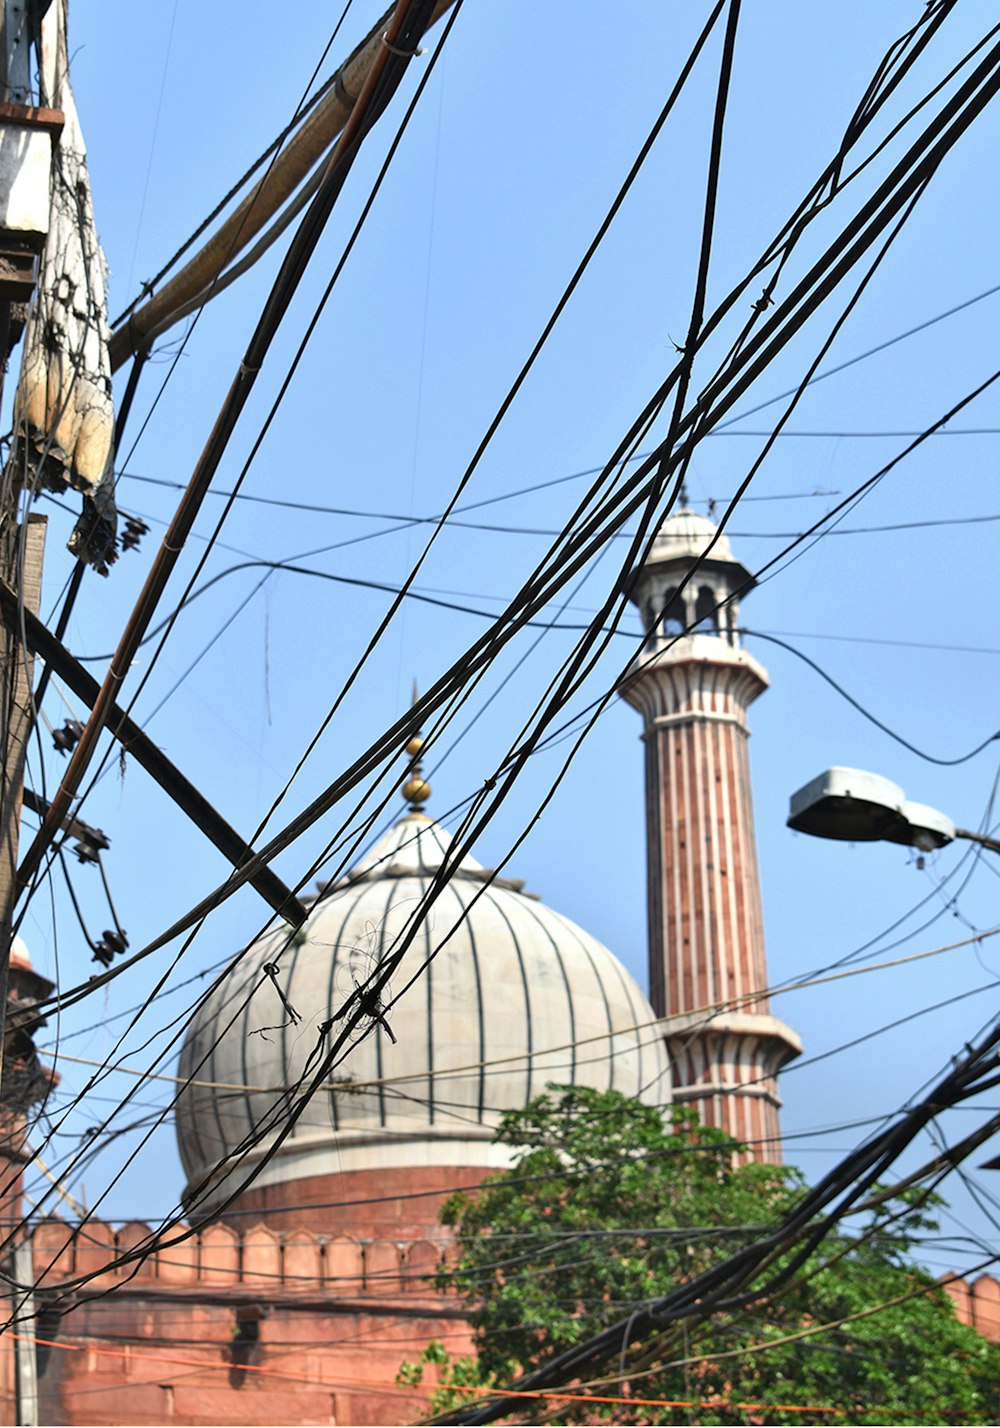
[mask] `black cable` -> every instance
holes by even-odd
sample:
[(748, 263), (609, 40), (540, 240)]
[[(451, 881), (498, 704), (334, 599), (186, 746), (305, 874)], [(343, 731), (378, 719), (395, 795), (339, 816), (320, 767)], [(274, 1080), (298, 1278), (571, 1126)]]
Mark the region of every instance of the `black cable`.
[[(598, 238), (596, 239), (583, 263), (577, 272), (575, 279), (571, 282), (571, 286), (564, 295), (563, 304), (568, 299), (569, 293), (572, 289), (573, 283), (578, 280), (586, 264), (589, 260), (589, 258), (601, 236), (603, 236), (603, 232), (606, 228), (608, 223), (610, 222), (610, 218), (613, 214), (614, 210), (613, 209), (612, 213), (606, 221), (602, 228), (601, 232), (598, 234)], [(662, 123), (666, 116), (666, 114), (669, 110), (673, 103), (677, 93), (679, 92), (679, 86), (683, 79), (689, 71), (691, 65), (693, 61), (694, 56), (692, 56), (685, 71), (682, 74), (682, 79), (679, 83), (678, 87), (675, 87), (674, 93), (669, 101), (666, 109), (662, 114), (659, 122)], [(631, 182), (632, 179), (637, 171), (639, 161), (637, 161), (637, 166), (635, 166), (632, 173), (629, 178), (626, 185)], [(617, 202), (618, 204), (624, 196), (624, 189), (619, 194)], [(702, 40), (698, 43), (703, 43), (705, 38), (707, 34), (707, 29), (703, 33)], [(521, 381), (527, 370), (527, 366), (522, 370)], [(508, 400), (508, 404), (511, 399), (513, 394), (513, 389), (511, 394), (509, 394)], [(536, 345), (535, 354), (540, 348), (540, 344)], [(529, 365), (534, 359), (534, 353), (531, 358), (529, 358)], [(480, 453), (485, 447), (485, 443), (480, 447)], [(551, 321), (546, 331), (551, 330)], [(650, 139), (647, 143), (646, 149), (648, 149), (648, 143), (652, 141)], [(644, 155), (642, 153), (640, 156), (640, 162)], [(493, 429), (495, 429), (496, 421), (493, 425)], [(468, 474), (471, 475), (471, 468)], [(487, 436), (486, 441), (490, 438)], [(554, 318), (551, 320), (554, 322)], [(515, 384), (515, 390), (517, 385)], [(497, 422), (499, 419), (498, 415)]]
[[(399, 728), (394, 727), (387, 735), (387, 738), (393, 738), (395, 741), (397, 736), (400, 732)], [(632, 481), (629, 485), (634, 487), (638, 480), (639, 482), (646, 472), (640, 468), (640, 473), (637, 473), (637, 477)], [(310, 817), (316, 813), (317, 804), (314, 803), (307, 812), (306, 817)], [(330, 793), (326, 795), (326, 800), (328, 804), (331, 796)], [(406, 727), (407, 721), (401, 721), (401, 726)], [(951, 107), (951, 113), (954, 113), (954, 103)], [(940, 123), (937, 123), (936, 129), (940, 129)], [(853, 228), (857, 228), (857, 223), (853, 223)], [(734, 400), (734, 396), (730, 396), (729, 401)], [(979, 79), (979, 71), (977, 71), (977, 79)], [(912, 192), (917, 194), (918, 188)], [(969, 116), (966, 116), (966, 121), (969, 121)], [(430, 700), (427, 700), (425, 703), (430, 704)], [(815, 266), (813, 271), (817, 271)], [(198, 911), (195, 915), (200, 915)], [(911, 196), (911, 194), (907, 194), (907, 196)], [(897, 166), (898, 171), (900, 166)], [(800, 291), (801, 289), (801, 283), (800, 285)]]
[(993, 742), (1000, 739), (1000, 730), (996, 731), (967, 753), (954, 758), (941, 758), (923, 751), (898, 734), (866, 708), (815, 661), (794, 646), (776, 636), (746, 629), (740, 633), (750, 634), (776, 645), (799, 658), (825, 681), (863, 717), (896, 742), (921, 759), (939, 766), (952, 767), (969, 761), (977, 756)]
[[(157, 627), (157, 631), (166, 630), (163, 639), (151, 659), (127, 708), (133, 708), (151, 674), (178, 612), (182, 609), (229, 513), (233, 503), (283, 399), (327, 301), (365, 222), (401, 140), (461, 8), (462, 0), (458, 0), (437, 48), (398, 129), (360, 216), (322, 297), (314, 312), (278, 393), (245, 461), (233, 490), (175, 612)], [(377, 119), (388, 100), (381, 88), (372, 98), (369, 116), (338, 170), (341, 182), (365, 135)], [(78, 802), (83, 803), (101, 776), (107, 763), (107, 754)], [(314, 198), (309, 213), (317, 206)], [(407, 50), (408, 41), (400, 49)], [(248, 361), (254, 360), (248, 352)]]
[[(401, 48), (405, 49), (409, 43), (411, 39), (415, 42), (416, 38), (419, 38), (419, 34), (409, 35), (404, 28), (404, 32), (401, 32), (402, 39)], [(453, 24), (458, 12), (458, 8), (460, 8), (460, 3), (449, 21), (449, 24), (445, 32), (445, 38), (450, 30), (452, 24)], [(429, 77), (430, 67), (429, 68), (423, 79), (419, 88), (417, 98), (421, 92), (422, 93), (424, 87), (425, 87), (428, 77)], [(411, 105), (406, 117), (404, 121), (404, 128), (409, 116), (412, 112), (416, 102), (416, 97), (414, 101)], [(388, 164), (388, 158), (383, 166), (382, 174), (384, 175), (385, 170)], [(398, 145), (399, 135), (397, 135), (397, 138), (393, 147), (393, 151), (394, 153), (396, 143)], [(360, 227), (360, 221), (355, 231), (355, 237)], [(369, 203), (365, 210), (366, 214), (370, 206), (371, 200), (369, 200)], [(411, 16), (417, 12), (415, 11), (411, 11)], [(161, 978), (161, 986), (163, 980), (165, 980)], [(417, 24), (419, 28), (419, 19)], [(361, 222), (363, 222), (363, 214)], [(329, 293), (329, 289), (328, 287), (327, 293)], [(300, 356), (301, 354), (301, 348), (300, 350)], [(415, 7), (418, 9), (420, 7)], [(440, 45), (439, 50), (440, 52)], [(391, 159), (391, 152), (390, 157)], [(443, 45), (443, 39), (442, 42)]]
[[(843, 371), (872, 356), (887, 349), (1000, 292), (1000, 284), (998, 284), (874, 346), (816, 375), (813, 380), (814, 384)], [(794, 389), (790, 389), (732, 416), (720, 423), (716, 429), (718, 433), (788, 397)]]
[[(394, 521), (394, 525), (370, 533), (362, 539), (374, 539), (417, 526), (438, 524), (441, 516), (407, 517), (385, 511), (333, 507), (232, 492), (212, 491), (213, 495), (233, 495), (245, 500), (273, 507), (357, 519)], [(961, 517), (936, 517), (923, 520), (846, 528), (832, 533), (843, 535), (882, 533), (905, 530), (994, 523), (1000, 520), (1000, 513), (989, 512), (978, 515)], [(522, 537), (526, 535), (553, 538), (561, 533), (555, 527), (498, 524), (452, 518), (448, 521), (448, 528)], [(807, 491), (780, 495), (747, 495), (749, 501), (780, 501), (825, 498), (841, 494), (837, 491)], [(764, 531), (749, 529), (728, 531), (732, 537), (748, 539), (789, 539), (800, 533), (793, 531)], [(770, 430), (739, 434), (776, 439), (790, 435), (838, 436), (848, 433), (792, 433)], [(548, 482), (510, 492), (494, 500), (509, 500), (540, 489)], [(919, 430), (863, 434), (897, 437), (922, 435)], [(732, 497), (708, 499), (707, 504), (713, 506), (729, 503)], [(614, 539), (632, 539), (632, 532), (618, 532)], [(143, 511), (136, 511), (148, 519), (163, 521)], [(585, 472), (561, 479), (572, 480), (590, 473)], [(177, 482), (156, 483), (177, 489)], [(936, 431), (935, 436), (961, 433)], [(464, 505), (454, 508), (458, 511), (472, 508)], [(706, 504), (706, 501), (691, 502), (689, 497), (689, 504)], [(341, 547), (327, 546), (324, 551)], [(992, 434), (1000, 435), (999, 427)]]
[[(335, 82), (335, 74), (318, 88), (315, 94), (307, 101), (304, 94), (288, 124), (236, 182), (202, 222), (152, 278), (145, 281), (139, 294), (110, 325), (113, 330), (127, 320), (137, 305), (152, 294), (158, 284), (244, 187), (258, 170), (281, 149), (287, 139)], [(306, 88), (307, 94), (334, 43), (345, 21), (353, 0), (347, 0), (327, 42)]]
[[(138, 302), (147, 295), (262, 164), (279, 151), (285, 139), (329, 86), (332, 80), (320, 89), (308, 106), (301, 99), (291, 121), (273, 143), (201, 225), (152, 280), (143, 285), (143, 291), (110, 326), (114, 328), (128, 317)], [(149, 357), (150, 346), (148, 342), (135, 353), (115, 424), (114, 447), (116, 452), (124, 433), (143, 369)], [(56, 632), (57, 638), (62, 639), (82, 584), (85, 562), (78, 560), (67, 589)], [(160, 388), (156, 399), (142, 426), (141, 436), (173, 373), (196, 324), (197, 319), (189, 329)], [(352, 2), (347, 2), (306, 88), (311, 86), (343, 23)], [(47, 664), (43, 670), (35, 696), (35, 705), (40, 708), (52, 670)]]
[(786, 638), (811, 639), (854, 644), (867, 644), (894, 648), (988, 655), (1000, 655), (1000, 647), (974, 646), (919, 641), (901, 640), (861, 635), (824, 632), (779, 631), (767, 633), (780, 634)]
[[(622, 1320), (568, 1350), (553, 1356), (543, 1367), (521, 1376), (512, 1386), (521, 1394), (537, 1389), (552, 1388), (587, 1375), (589, 1371), (643, 1337), (685, 1317), (702, 1320), (712, 1312), (746, 1305), (773, 1291), (773, 1285), (790, 1277), (823, 1236), (847, 1213), (876, 1182), (881, 1172), (944, 1107), (969, 1096), (978, 1068), (994, 1059), (1000, 1029), (995, 1025), (978, 1047), (970, 1048), (923, 1102), (901, 1116), (889, 1133), (882, 1133), (861, 1146), (803, 1196), (779, 1230), (658, 1299), (639, 1308), (626, 1320)], [(514, 1410), (521, 1402), (505, 1399), (501, 1388), (492, 1403), (443, 1415), (436, 1421), (454, 1423), (485, 1423)], [(804, 1240), (804, 1248), (794, 1251), (790, 1263), (764, 1289), (756, 1282), (759, 1270), (775, 1253)], [(811, 1228), (819, 1214), (823, 1216), (815, 1229)]]
[[(772, 579), (792, 562), (808, 551), (826, 533), (823, 529), (832, 518), (842, 519), (845, 512), (860, 500), (941, 426), (975, 400), (1000, 379), (999, 368), (962, 398), (889, 461), (805, 531), (794, 539), (788, 547), (770, 559), (754, 573), (752, 577), (716, 607), (717, 611), (734, 599), (738, 599), (750, 589)], [(595, 701), (555, 730), (543, 747), (551, 747), (554, 742), (570, 736), (574, 728), (600, 701)], [(810, 537), (815, 537), (803, 552), (799, 549)]]
[[(412, 0), (400, 19), (397, 34), (401, 46), (388, 48), (380, 75), (366, 103), (366, 110), (349, 143), (337, 150), (324, 171), (323, 178), (291, 242), (188, 489), (171, 526), (172, 540), (178, 543), (167, 547), (175, 557), (184, 543), (209, 482), (218, 465), (251, 392), (267, 352), (281, 324), (364, 139), (398, 87), (433, 8), (434, 0)], [(122, 679), (175, 561), (162, 561), (152, 571), (117, 651), (118, 678)], [(83, 760), (92, 749), (85, 733), (76, 749), (61, 787), (74, 794), (85, 768)], [(22, 885), (38, 873), (46, 845), (37, 834), (18, 871)], [(155, 654), (139, 686), (140, 691), (156, 659)], [(75, 785), (67, 785), (66, 780), (75, 776)], [(57, 792), (55, 802), (58, 807), (61, 792)]]

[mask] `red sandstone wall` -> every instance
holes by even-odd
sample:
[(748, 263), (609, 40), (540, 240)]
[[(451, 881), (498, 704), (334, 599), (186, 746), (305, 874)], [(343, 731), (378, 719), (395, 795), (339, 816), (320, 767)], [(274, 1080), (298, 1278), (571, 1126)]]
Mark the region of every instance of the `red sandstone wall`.
[(408, 1167), (404, 1173), (368, 1170), (302, 1178), (272, 1187), (253, 1186), (243, 1194), (234, 1208), (242, 1212), (229, 1221), (235, 1224), (259, 1217), (286, 1232), (294, 1228), (323, 1229), (327, 1224), (339, 1234), (368, 1235), (375, 1234), (392, 1238), (427, 1238), (438, 1243), (447, 1238), (438, 1218), (440, 1206), (456, 1187), (475, 1187), (490, 1172), (480, 1167)]
[[(131, 1222), (117, 1231), (94, 1221), (79, 1231), (55, 1218), (40, 1223), (33, 1238), (35, 1269), (43, 1287), (38, 1303), (72, 1310), (55, 1326), (35, 1332), (39, 1342), (41, 1423), (69, 1424), (396, 1424), (416, 1420), (426, 1409), (427, 1391), (399, 1390), (394, 1381), (401, 1361), (415, 1358), (433, 1337), (460, 1354), (471, 1348), (470, 1332), (458, 1309), (435, 1291), (430, 1281), (444, 1249), (424, 1238), (328, 1237), (300, 1228), (278, 1235), (259, 1222), (239, 1232), (219, 1223), (153, 1254), (139, 1265), (101, 1271), (114, 1257), (146, 1242), (149, 1227)], [(96, 1276), (76, 1289), (66, 1283), (81, 1274)]]
[(964, 1323), (976, 1328), (982, 1336), (994, 1343), (1000, 1342), (1000, 1282), (990, 1274), (984, 1274), (971, 1283), (961, 1278), (943, 1280), (943, 1286), (953, 1301), (958, 1318)]
[[(145, 1241), (149, 1227), (132, 1222), (115, 1231), (98, 1221), (79, 1231), (54, 1217), (39, 1224), (33, 1238), (35, 1270), (42, 1284), (38, 1304), (69, 1310), (58, 1324), (44, 1318), (36, 1330), (42, 1424), (193, 1424), (396, 1424), (416, 1421), (426, 1409), (427, 1391), (400, 1390), (394, 1380), (402, 1359), (415, 1359), (431, 1338), (442, 1340), (453, 1353), (469, 1352), (472, 1337), (457, 1307), (437, 1294), (429, 1280), (446, 1248), (424, 1237), (328, 1237), (300, 1227), (278, 1235), (261, 1222), (239, 1232), (219, 1223), (153, 1254), (132, 1275), (129, 1269), (102, 1270), (114, 1257)], [(1000, 1342), (1000, 1282), (986, 1273), (971, 1283), (959, 1278), (944, 1283), (960, 1318), (993, 1342)], [(67, 1285), (74, 1276), (97, 1273), (79, 1289)]]

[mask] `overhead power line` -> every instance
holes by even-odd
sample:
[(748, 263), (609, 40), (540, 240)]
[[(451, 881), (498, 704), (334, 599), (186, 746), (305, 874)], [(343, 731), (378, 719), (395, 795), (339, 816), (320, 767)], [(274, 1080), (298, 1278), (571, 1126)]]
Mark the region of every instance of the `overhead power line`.
[[(980, 943), (1000, 934), (999, 927), (978, 932), (970, 937), (934, 948), (888, 960), (757, 989), (743, 996), (720, 1000), (692, 1008), (691, 1015), (713, 1016), (721, 1012), (736, 1010), (759, 1000), (913, 963)], [(434, 1069), (435, 1082), (464, 1077), (475, 1071), (511, 1066), (538, 1057), (547, 1057), (582, 1047), (612, 1041), (623, 1035), (659, 1028), (660, 1019), (615, 1027), (611, 1030), (527, 1051)], [(268, 1093), (289, 1090), (287, 1085), (257, 1085), (250, 1083), (228, 1083), (191, 1076), (182, 1077), (132, 1068), (122, 1063), (112, 1065), (62, 1052), (58, 1060), (174, 1085), (240, 1093)], [(352, 1080), (348, 1087), (337, 1081), (328, 1082), (328, 1088), (342, 1090), (352, 1095), (382, 1086), (427, 1082), (427, 1071)]]
[[(881, 1176), (923, 1128), (944, 1109), (965, 1100), (996, 1083), (995, 1050), (1000, 1038), (1000, 1023), (995, 1022), (977, 1046), (970, 1046), (927, 1095), (843, 1160), (806, 1192), (780, 1227), (658, 1299), (636, 1307), (630, 1315), (565, 1351), (555, 1354), (542, 1367), (521, 1376), (512, 1386), (519, 1394), (537, 1389), (558, 1388), (579, 1379), (587, 1380), (613, 1358), (621, 1356), (624, 1375), (629, 1347), (655, 1336), (660, 1347), (659, 1362), (663, 1363), (662, 1339), (669, 1326), (702, 1322), (712, 1314), (741, 1308), (779, 1292), (811, 1256), (830, 1230), (845, 1216), (898, 1195), (901, 1187), (935, 1174), (947, 1160), (959, 1161), (996, 1129), (997, 1116), (946, 1155), (897, 1185), (864, 1197), (875, 1188)], [(487, 1423), (512, 1411), (517, 1402), (498, 1391), (495, 1401), (482, 1409), (459, 1409), (436, 1420), (445, 1423)], [(643, 1373), (644, 1364), (632, 1361), (633, 1374)], [(779, 1254), (783, 1256), (782, 1269), (772, 1270)], [(761, 1283), (761, 1273), (771, 1275)]]
[[(110, 325), (114, 329), (120, 327), (130, 316), (137, 306), (149, 296), (183, 256), (221, 214), (261, 168), (280, 151), (288, 138), (295, 132), (306, 117), (340, 79), (341, 73), (339, 69), (309, 98), (303, 97), (289, 122), (265, 150), (250, 166), (192, 233), (160, 268), (154, 277), (145, 281), (139, 294)], [(309, 88), (330, 51), (345, 21), (353, 0), (347, 0), (324, 49), (310, 83)], [(227, 262), (236, 250), (231, 244), (226, 258)], [(237, 239), (241, 230), (237, 227), (233, 236)]]
[(251, 393), (266, 354), (288, 308), (368, 129), (376, 121), (401, 81), (433, 10), (434, 0), (399, 0), (370, 74), (324, 172), (324, 178), (286, 254), (262, 314), (207, 443), (152, 566), (86, 724), (41, 827), (23, 859), (17, 878), (22, 888), (31, 882), (80, 784), (110, 716), (112, 703), (156, 608), (241, 413)]
[[(970, 393), (968, 397), (964, 398), (963, 400), (955, 410), (960, 409), (960, 407), (966, 404), (970, 401), (977, 395), (979, 391), (983, 390), (989, 383), (982, 384), (972, 393)], [(881, 473), (877, 473), (876, 478), (869, 478), (872, 480), (878, 479), (895, 463), (890, 463), (890, 467), (883, 468)], [(941, 420), (947, 419), (948, 414)], [(871, 483), (869, 481), (866, 485)], [(994, 380), (994, 378), (989, 380)]]
[[(434, 4), (419, 7), (419, 33), (414, 33), (408, 16), (402, 17), (398, 3), (387, 11), (342, 66), (322, 94), (318, 104), (258, 184), (234, 210), (200, 252), (161, 291), (130, 311), (127, 324), (113, 334), (110, 346), (111, 370), (116, 370), (134, 352), (145, 347), (195, 305), (216, 295), (224, 266), (251, 241), (309, 171), (318, 164), (332, 144), (335, 159), (386, 67), (387, 58), (394, 61), (401, 75), (424, 32), (455, 0), (439, 0)], [(402, 48), (396, 41), (405, 34)]]
[[(595, 505), (590, 511), (587, 539), (606, 540), (609, 524), (614, 525), (622, 515), (631, 515), (641, 511), (650, 512), (658, 496), (663, 494), (662, 489), (658, 491), (656, 479), (647, 480), (645, 486), (641, 484), (645, 477), (652, 477), (653, 469), (652, 465), (631, 487), (627, 494), (628, 508), (624, 510), (606, 504), (603, 510)], [(924, 171), (914, 177), (908, 188), (904, 185), (902, 190), (883, 190), (883, 200), (892, 194), (893, 213), (882, 221), (876, 218), (876, 210), (871, 210), (865, 222), (871, 219), (871, 223), (865, 234), (869, 243), (874, 242), (885, 230), (886, 224), (890, 224), (909, 211), (909, 207), (919, 195), (930, 172), (948, 148), (940, 146), (925, 156)], [(726, 403), (736, 401), (741, 394), (740, 387), (741, 382), (750, 380), (753, 374), (753, 364), (762, 357), (762, 348), (751, 339), (741, 346), (729, 367), (729, 375), (732, 380), (732, 386), (715, 386), (714, 391), (718, 399), (719, 412), (726, 410)], [(776, 325), (777, 313), (771, 323), (761, 323), (760, 332), (766, 331), (774, 338), (778, 349), (795, 327), (795, 303), (783, 305), (783, 314), (780, 324)], [(460, 685), (453, 683), (451, 687), (443, 687), (435, 691), (433, 700), (429, 700), (424, 712), (432, 714), (446, 707), (449, 700), (455, 699)], [(817, 270), (814, 279), (818, 285), (810, 296), (810, 290), (801, 286), (796, 290), (796, 302), (802, 300), (803, 308), (813, 306), (827, 294), (823, 290), (824, 285)], [(552, 560), (565, 558), (568, 551), (583, 556), (585, 547), (582, 543), (575, 546), (569, 538), (552, 555)], [(662, 406), (671, 388), (666, 385), (654, 398), (643, 417), (655, 414)], [(963, 102), (969, 101), (970, 107), (969, 112), (963, 116), (963, 122), (971, 122), (976, 106), (975, 91), (965, 88)], [(849, 251), (846, 245), (860, 235), (860, 229), (855, 229), (855, 233), (839, 248), (845, 262), (850, 253), (856, 259), (863, 250), (857, 247)], [(534, 594), (549, 593), (543, 589), (544, 574), (538, 577)], [(697, 428), (699, 413), (694, 411), (688, 420), (688, 426)], [(681, 452), (671, 469), (676, 470), (685, 457)], [(956, 119), (959, 133), (962, 127), (957, 118), (959, 111), (953, 108), (951, 116)], [(528, 610), (531, 597), (526, 597), (522, 607), (522, 613)], [(580, 661), (586, 657), (587, 649), (581, 641)], [(597, 630), (592, 633), (591, 649), (601, 631)], [(498, 641), (494, 639), (488, 654), (493, 655)], [(359, 779), (367, 775), (367, 771), (357, 771)], [(836, 273), (830, 272), (826, 281), (832, 281)], [(539, 732), (545, 725), (541, 720), (536, 727)], [(673, 384), (678, 378), (679, 372), (670, 379)], [(624, 590), (618, 589), (614, 596), (624, 594)], [(592, 544), (589, 554), (599, 547)], [(545, 717), (550, 719), (551, 715), (546, 709)], [(840, 277), (847, 270), (841, 268)], [(537, 743), (538, 732), (533, 735)], [(419, 714), (414, 714), (413, 719), (419, 718)]]
[[(812, 385), (844, 371), (857, 364), (971, 307), (1000, 292), (1000, 283), (983, 291), (856, 355), (818, 373), (812, 380)], [(715, 430), (717, 434), (745, 419), (793, 395), (796, 389), (792, 388), (740, 412), (718, 424)]]
[(744, 634), (753, 634), (793, 654), (813, 670), (866, 719), (889, 737), (923, 760), (943, 767), (953, 767), (969, 761), (977, 756), (992, 743), (1000, 739), (1000, 728), (966, 753), (953, 758), (944, 758), (924, 752), (888, 726), (855, 698), (812, 658), (786, 641), (774, 635), (744, 630)]

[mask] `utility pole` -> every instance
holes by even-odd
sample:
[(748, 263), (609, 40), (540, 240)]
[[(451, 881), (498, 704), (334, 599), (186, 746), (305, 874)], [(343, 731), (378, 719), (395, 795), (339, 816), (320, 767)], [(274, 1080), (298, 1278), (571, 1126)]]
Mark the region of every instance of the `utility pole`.
[[(32, 17), (45, 8), (26, 0), (0, 0), (0, 173), (0, 357), (4, 370), (12, 345), (20, 335), (36, 280), (36, 256), (41, 252), (48, 230), (53, 143), (62, 129), (62, 114), (31, 104)], [(9, 958), (11, 950), (24, 763), (31, 726), (31, 658), (15, 631), (1, 630), (0, 635), (0, 1097), (2, 1101)], [(18, 593), (22, 607), (36, 614), (40, 598), (45, 519), (31, 516), (22, 526), (17, 523), (18, 490), (9, 469), (0, 480), (0, 574)]]
[[(36, 262), (48, 231), (53, 144), (62, 129), (62, 115), (31, 103), (33, 23), (46, 7), (31, 0), (0, 0), (0, 397), (9, 354), (23, 330), (36, 279)], [(32, 724), (32, 658), (17, 632), (0, 626), (0, 1143), (7, 1184), (3, 1219), (20, 1220), (20, 1166), (25, 1093), (29, 1102), (35, 1094), (18, 1074), (25, 1066), (18, 1054), (7, 1056), (7, 1012), (9, 995), (18, 993), (9, 984), (24, 766)], [(18, 525), (18, 489), (9, 470), (0, 479), (0, 575), (18, 594), (20, 609), (38, 613), (45, 537), (45, 518), (33, 515)], [(38, 1424), (37, 1381), (34, 1347), (29, 1339), (7, 1337), (0, 1360), (0, 1377), (7, 1392), (3, 1420), (24, 1425)], [(30, 1243), (20, 1236), (12, 1245), (9, 1264), (14, 1282), (32, 1283)], [(31, 1309), (12, 1286), (12, 1309), (15, 1320)]]
[[(3, 752), (0, 767), (0, 949), (3, 955), (0, 970), (0, 1007), (5, 1007), (7, 998), (7, 970), (13, 935), (13, 919), (24, 770), (28, 741), (33, 723), (31, 694), (33, 662), (27, 646), (4, 626), (0, 635), (0, 748)], [(17, 591), (25, 609), (36, 615), (40, 600), (46, 518), (31, 514), (23, 525), (17, 525), (14, 510), (5, 510), (0, 518), (0, 568)], [(0, 1042), (0, 1083), (2, 1087), (3, 1046)]]

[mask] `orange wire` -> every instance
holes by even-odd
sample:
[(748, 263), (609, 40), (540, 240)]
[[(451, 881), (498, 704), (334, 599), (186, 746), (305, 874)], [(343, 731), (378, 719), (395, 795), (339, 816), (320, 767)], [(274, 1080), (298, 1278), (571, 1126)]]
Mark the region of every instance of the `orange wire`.
[[(242, 1372), (261, 1374), (330, 1389), (373, 1391), (398, 1397), (430, 1393), (434, 1386), (421, 1384), (404, 1387), (377, 1381), (340, 1382), (311, 1378), (264, 1366), (226, 1363), (209, 1363), (179, 1356), (144, 1353), (125, 1343), (121, 1349), (101, 1348), (91, 1344), (74, 1344), (7, 1331), (14, 1340), (75, 1352), (87, 1352), (110, 1357), (122, 1357), (127, 1352), (129, 1358), (162, 1364), (171, 1363), (206, 1371), (237, 1368)], [(718, 1398), (703, 1400), (679, 1400), (598, 1395), (543, 1390), (533, 1391), (469, 1386), (460, 1391), (471, 1394), (644, 1407), (700, 1408), (726, 1408), (749, 1411), (846, 1415), (848, 1409), (829, 1406), (730, 1401)]]
[[(732, 1403), (717, 1399), (707, 1400), (670, 1400), (666, 1399), (602, 1396), (551, 1391), (530, 1392), (485, 1387), (472, 1389), (470, 1385), (468, 1392), (528, 1398), (643, 1406), (697, 1408), (710, 1407), (727, 1407), (739, 1409), (790, 1412), (839, 1414), (846, 1410), (833, 1407), (752, 1403)], [(121, 1357), (127, 1351), (129, 1359), (146, 1360), (160, 1364), (171, 1363), (209, 1371), (237, 1367), (244, 1372), (270, 1375), (331, 1388), (343, 1386), (322, 1380), (316, 1380), (263, 1366), (210, 1363), (178, 1356), (145, 1353), (133, 1350), (131, 1345), (123, 1344), (122, 1349), (108, 1349), (89, 1344), (74, 1344), (15, 1333), (10, 1336), (15, 1340), (76, 1352), (88, 1352), (104, 1356)], [(430, 1393), (429, 1385), (414, 1385), (406, 1390), (393, 1385), (370, 1382), (350, 1386), (398, 1394), (416, 1392)]]
[[(160, 1364), (169, 1363), (191, 1367), (207, 1371), (237, 1368), (243, 1372), (274, 1376), (300, 1383), (304, 1382), (318, 1387), (333, 1388), (345, 1387), (363, 1389), (371, 1387), (402, 1394), (410, 1391), (393, 1386), (360, 1382), (347, 1385), (290, 1373), (269, 1367), (231, 1363), (211, 1363), (173, 1355), (144, 1353), (133, 1349), (130, 1344), (124, 1343), (121, 1349), (100, 1348), (92, 1344), (74, 1344), (15, 1333), (9, 1335), (15, 1340), (75, 1352), (86, 1352), (109, 1357), (123, 1357), (126, 1353), (130, 1359), (149, 1361)], [(430, 1389), (415, 1385), (414, 1392), (418, 1387), (425, 1393)]]

